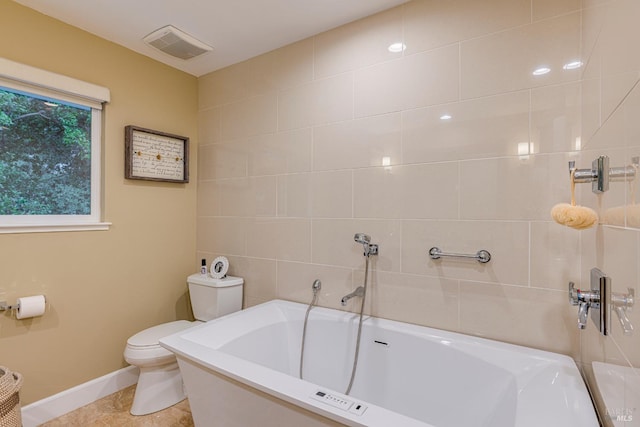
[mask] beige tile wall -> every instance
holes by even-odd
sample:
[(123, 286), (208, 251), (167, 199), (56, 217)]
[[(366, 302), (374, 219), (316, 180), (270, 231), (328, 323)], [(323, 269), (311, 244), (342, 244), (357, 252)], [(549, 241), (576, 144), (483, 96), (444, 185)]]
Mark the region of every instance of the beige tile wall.
[[(549, 211), (553, 204), (570, 199), (566, 161), (576, 159), (581, 133), (580, 69), (565, 71), (561, 65), (580, 58), (582, 5), (578, 0), (458, 0), (452, 1), (418, 0), (316, 36), (200, 78), (200, 125), (198, 211), (198, 257), (229, 256), (232, 273), (246, 277), (246, 306), (278, 297), (308, 303), (314, 278), (324, 281), (320, 304), (340, 309), (339, 298), (362, 282), (364, 263), (360, 246), (353, 242), (353, 233), (366, 232), (381, 248), (375, 260), (368, 309), (378, 316), (493, 338), (578, 356), (579, 349), (575, 310), (566, 301), (566, 282), (580, 280), (580, 233), (550, 222)], [(433, 245), (454, 253), (488, 249), (494, 257), (487, 266), (471, 261), (431, 261), (426, 253)], [(386, 47), (398, 41), (407, 44), (405, 52), (391, 53)], [(531, 72), (542, 65), (553, 69), (548, 75), (534, 77)]]
[[(640, 44), (640, 33), (637, 22), (640, 12), (640, 4), (634, 0), (588, 1), (584, 10), (582, 41), (586, 66), (582, 83), (582, 163), (587, 164), (598, 155), (609, 155), (613, 166), (630, 165), (632, 157), (640, 155), (640, 92), (640, 58), (637, 54)], [(581, 245), (582, 263), (581, 268), (582, 283), (587, 283), (591, 267), (598, 267), (612, 278), (612, 292), (626, 293), (628, 288), (633, 288), (637, 295), (640, 290), (640, 215), (638, 186), (621, 183), (612, 183), (610, 191), (598, 197), (583, 189), (586, 204), (597, 210), (610, 226), (601, 226), (595, 232), (584, 233)], [(615, 407), (605, 405), (595, 383), (591, 362), (596, 361), (632, 367), (640, 376), (640, 316), (637, 308), (627, 314), (636, 328), (633, 336), (624, 335), (616, 317), (612, 315), (612, 334), (607, 337), (599, 335), (591, 323), (582, 334), (580, 360), (597, 400), (602, 419), (607, 426), (612, 425), (609, 415), (630, 409), (634, 424), (640, 416), (638, 403), (630, 393), (625, 394), (625, 400)]]

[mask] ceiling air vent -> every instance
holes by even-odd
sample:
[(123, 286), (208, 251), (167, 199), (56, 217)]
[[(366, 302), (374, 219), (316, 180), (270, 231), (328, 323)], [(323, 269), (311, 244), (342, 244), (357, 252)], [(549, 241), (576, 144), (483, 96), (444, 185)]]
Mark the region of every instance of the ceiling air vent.
[(169, 25), (155, 31), (148, 35), (143, 39), (146, 43), (158, 49), (163, 52), (175, 57), (186, 60), (190, 59), (210, 51), (214, 48), (205, 44), (176, 28)]

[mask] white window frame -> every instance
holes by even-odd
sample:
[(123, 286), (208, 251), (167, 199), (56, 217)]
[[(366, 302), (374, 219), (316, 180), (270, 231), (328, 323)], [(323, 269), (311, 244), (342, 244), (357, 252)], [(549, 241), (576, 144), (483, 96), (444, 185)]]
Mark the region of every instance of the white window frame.
[(32, 94), (56, 99), (91, 108), (91, 213), (87, 215), (0, 215), (0, 233), (54, 232), (63, 231), (77, 231), (108, 230), (111, 223), (104, 222), (102, 216), (102, 183), (101, 160), (102, 136), (102, 108), (103, 104), (110, 101), (110, 91), (106, 88), (47, 71), (8, 60), (0, 57), (0, 86)]

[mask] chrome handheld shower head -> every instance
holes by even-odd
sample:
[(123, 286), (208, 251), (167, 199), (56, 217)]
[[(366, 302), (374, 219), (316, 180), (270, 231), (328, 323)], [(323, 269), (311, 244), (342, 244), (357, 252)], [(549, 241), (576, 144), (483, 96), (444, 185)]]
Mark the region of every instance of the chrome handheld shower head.
[(356, 233), (354, 236), (354, 238), (355, 242), (363, 244), (369, 244), (371, 240), (371, 238), (370, 236), (363, 233)]
[(370, 244), (371, 238), (369, 235), (362, 233), (357, 233), (353, 236), (356, 243), (362, 243), (364, 250), (364, 256), (369, 257), (369, 255), (377, 255), (378, 251), (378, 245), (374, 244)]

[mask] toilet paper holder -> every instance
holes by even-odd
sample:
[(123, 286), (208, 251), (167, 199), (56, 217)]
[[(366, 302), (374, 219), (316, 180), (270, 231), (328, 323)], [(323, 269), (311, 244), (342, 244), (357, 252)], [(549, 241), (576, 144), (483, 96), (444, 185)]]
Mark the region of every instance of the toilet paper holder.
[[(12, 305), (8, 304), (7, 301), (0, 301), (0, 312), (5, 311), (17, 310), (21, 307), (19, 301)], [(43, 295), (45, 301), (46, 303), (46, 296)]]
[(16, 310), (20, 308), (20, 304), (19, 303), (13, 304), (15, 305), (10, 305), (5, 301), (0, 301), (0, 311), (5, 311)]

